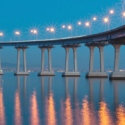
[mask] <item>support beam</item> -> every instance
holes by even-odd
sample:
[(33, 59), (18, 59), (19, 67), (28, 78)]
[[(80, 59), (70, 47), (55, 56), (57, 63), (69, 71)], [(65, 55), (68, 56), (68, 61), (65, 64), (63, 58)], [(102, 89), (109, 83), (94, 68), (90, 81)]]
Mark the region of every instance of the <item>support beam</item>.
[[(86, 78), (107, 78), (108, 77), (108, 73), (107, 75), (105, 71), (104, 73), (104, 60), (103, 53), (103, 49), (105, 45), (105, 43), (92, 43), (90, 44), (86, 44), (87, 48), (88, 46), (90, 50), (90, 71), (86, 74)], [(100, 56), (100, 72), (93, 72), (93, 62), (94, 48), (97, 47), (99, 48)]]
[(49, 72), (52, 72), (51, 59), (51, 48), (47, 48), (48, 50), (48, 58), (49, 68)]
[(20, 48), (17, 48), (17, 72), (19, 72), (20, 64)]
[(74, 58), (74, 71), (77, 72), (77, 48), (73, 48)]
[(26, 72), (26, 57), (25, 52), (25, 48), (23, 48), (23, 58), (24, 68), (24, 72)]
[(69, 49), (71, 48), (65, 48), (66, 52), (66, 62), (65, 67), (65, 71), (68, 72), (68, 68), (69, 60)]
[[(55, 73), (52, 72), (52, 68), (51, 59), (51, 48), (54, 48), (54, 46), (41, 46), (37, 47), (40, 48), (42, 52), (41, 63), (41, 72), (37, 74), (39, 75), (37, 76), (55, 76)], [(48, 65), (49, 69), (47, 73), (47, 71), (44, 71), (44, 54), (46, 48), (48, 51)]]
[(117, 79), (115, 80), (121, 80), (125, 79), (125, 72), (119, 72), (119, 56), (120, 48), (122, 44), (113, 44), (113, 45), (115, 49), (115, 54), (114, 67), (114, 72), (109, 75), (109, 79), (111, 80), (115, 79), (113, 80)]
[[(65, 71), (62, 75), (64, 77), (80, 77), (80, 74), (77, 70), (77, 47), (78, 47), (82, 46), (79, 44), (75, 44), (77, 45), (64, 45), (61, 47), (65, 48), (66, 52), (66, 61), (65, 59), (66, 63), (65, 61), (66, 66)], [(74, 72), (69, 72), (68, 69), (69, 55), (69, 49), (72, 48), (73, 50), (74, 55), (73, 53), (74, 56)]]
[[(26, 47), (22, 46), (24, 47), (15, 47), (17, 50), (17, 72), (13, 74), (16, 75), (21, 75), (26, 76), (24, 75), (29, 75), (29, 74), (26, 70), (26, 59), (25, 50), (29, 47), (25, 46)], [(20, 65), (20, 52), (21, 48), (23, 51), (23, 61), (24, 67), (23, 68), (23, 72), (21, 72), (19, 71)]]

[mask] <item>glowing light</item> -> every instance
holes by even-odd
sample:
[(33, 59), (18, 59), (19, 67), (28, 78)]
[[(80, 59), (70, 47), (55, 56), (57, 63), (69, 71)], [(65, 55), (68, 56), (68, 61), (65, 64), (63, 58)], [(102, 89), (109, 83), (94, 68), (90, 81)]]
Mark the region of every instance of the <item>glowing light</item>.
[(51, 28), (50, 31), (53, 32), (56, 30), (53, 28)]
[(37, 34), (37, 30), (34, 30), (33, 33), (36, 34)]
[(110, 10), (110, 14), (113, 14), (114, 12), (114, 10)]
[(62, 28), (65, 28), (65, 25), (63, 25)]
[(90, 23), (88, 22), (85, 23), (86, 26), (90, 26)]
[(93, 17), (93, 20), (96, 21), (98, 19), (95, 17)]
[(16, 31), (15, 33), (16, 35), (20, 35), (20, 32)]
[(108, 18), (104, 18), (104, 22), (106, 23), (110, 21), (109, 20)]
[(32, 32), (34, 32), (34, 30), (29, 31)]
[(47, 28), (45, 29), (48, 31), (51, 29)]
[(0, 36), (3, 36), (3, 34), (4, 33), (0, 32)]
[(78, 22), (78, 25), (81, 25), (81, 22)]
[(125, 12), (123, 12), (123, 17), (125, 17)]
[(71, 24), (70, 26), (69, 24), (68, 29), (71, 30), (72, 28)]

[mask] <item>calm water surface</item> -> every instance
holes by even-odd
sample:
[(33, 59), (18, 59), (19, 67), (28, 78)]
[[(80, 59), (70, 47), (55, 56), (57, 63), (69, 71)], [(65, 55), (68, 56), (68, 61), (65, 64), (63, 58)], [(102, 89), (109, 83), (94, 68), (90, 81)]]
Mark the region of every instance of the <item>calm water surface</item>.
[(73, 77), (71, 78), (62, 78), (60, 73), (56, 73), (56, 77), (38, 77), (36, 73), (31, 73), (30, 76), (14, 76), (13, 73), (5, 73), (5, 75), (0, 77), (1, 78), (0, 83), (0, 125), (125, 125), (125, 81), (110, 81), (107, 79), (85, 79), (85, 73), (82, 73), (80, 78)]

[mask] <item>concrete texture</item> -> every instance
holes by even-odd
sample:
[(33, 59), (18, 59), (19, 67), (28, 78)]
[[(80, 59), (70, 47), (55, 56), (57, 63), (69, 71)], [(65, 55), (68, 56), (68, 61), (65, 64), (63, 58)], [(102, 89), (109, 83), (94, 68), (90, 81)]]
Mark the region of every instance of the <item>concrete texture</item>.
[(107, 78), (108, 76), (109, 75), (105, 72), (89, 72), (86, 74), (86, 78)]
[(42, 72), (38, 73), (38, 76), (55, 76), (55, 73), (51, 72)]
[(18, 72), (14, 73), (15, 76), (19, 76), (18, 75), (22, 76), (29, 75), (29, 73), (27, 72)]
[(110, 74), (109, 77), (110, 80), (121, 80), (125, 79), (125, 72), (114, 72)]
[(80, 77), (80, 73), (78, 72), (64, 72), (62, 75), (62, 77)]

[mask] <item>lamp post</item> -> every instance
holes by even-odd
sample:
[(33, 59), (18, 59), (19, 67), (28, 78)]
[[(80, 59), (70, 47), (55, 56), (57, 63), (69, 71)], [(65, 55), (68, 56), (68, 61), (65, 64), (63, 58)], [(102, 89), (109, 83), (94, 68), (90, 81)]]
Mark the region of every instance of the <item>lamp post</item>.
[(46, 32), (50, 31), (50, 28), (46, 28), (45, 34), (45, 39), (47, 39), (47, 38), (46, 35), (47, 36)]
[(70, 25), (68, 25), (68, 30), (71, 30), (71, 38), (72, 36), (72, 26)]
[[(95, 21), (93, 22), (97, 21), (97, 17), (93, 17), (92, 21)], [(92, 33), (92, 24), (91, 26), (91, 35)]]
[(61, 39), (62, 37), (62, 29), (65, 29), (66, 26), (64, 25), (62, 25), (61, 30)]
[(106, 17), (103, 19), (104, 23), (107, 23), (108, 28), (107, 28), (109, 31), (109, 19), (110, 18)]
[[(53, 33), (54, 33), (54, 39), (55, 37), (55, 28), (51, 27), (53, 28), (50, 28), (50, 32)], [(51, 37), (52, 39), (52, 35), (51, 33)]]
[(124, 24), (125, 12), (123, 12), (122, 15), (122, 26)]
[(76, 28), (76, 35), (77, 37), (77, 24), (79, 26), (83, 23), (80, 21), (77, 23)]
[(19, 42), (20, 40), (20, 33), (21, 32), (17, 31), (16, 30), (15, 35), (18, 35), (19, 37)]
[(86, 27), (89, 27), (89, 35), (90, 33), (90, 24), (91, 23), (87, 22), (85, 24)]
[[(37, 33), (38, 33), (36, 29), (33, 29), (29, 31), (31, 32), (31, 33), (36, 35), (36, 40), (37, 38)], [(35, 40), (35, 35), (34, 38)]]
[(0, 37), (2, 37), (2, 42), (3, 40), (3, 34), (4, 33), (0, 32)]

